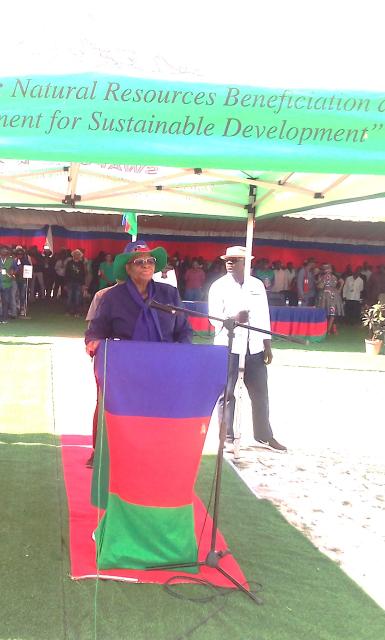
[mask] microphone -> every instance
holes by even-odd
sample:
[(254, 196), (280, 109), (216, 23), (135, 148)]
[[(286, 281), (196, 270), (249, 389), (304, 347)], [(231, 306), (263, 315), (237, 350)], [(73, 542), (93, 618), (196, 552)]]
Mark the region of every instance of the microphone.
[(161, 310), (167, 313), (173, 314), (177, 313), (176, 309), (175, 309), (170, 305), (160, 303), (153, 299), (152, 298), (149, 302), (148, 306), (158, 310)]

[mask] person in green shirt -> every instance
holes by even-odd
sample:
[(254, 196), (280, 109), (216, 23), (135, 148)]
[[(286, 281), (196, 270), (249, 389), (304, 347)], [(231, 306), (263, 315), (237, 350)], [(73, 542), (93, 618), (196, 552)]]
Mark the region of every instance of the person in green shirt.
[(274, 271), (269, 265), (269, 261), (265, 258), (261, 258), (258, 262), (253, 272), (253, 275), (262, 281), (264, 285), (267, 292), (271, 291), (274, 283)]
[(113, 255), (109, 253), (105, 255), (105, 260), (100, 264), (99, 271), (99, 290), (114, 285), (116, 281), (113, 275)]
[(0, 323), (5, 324), (8, 322), (8, 314), (11, 301), (11, 291), (13, 279), (14, 278), (12, 266), (13, 261), (10, 250), (7, 246), (2, 246), (0, 249), (0, 288), (1, 306)]

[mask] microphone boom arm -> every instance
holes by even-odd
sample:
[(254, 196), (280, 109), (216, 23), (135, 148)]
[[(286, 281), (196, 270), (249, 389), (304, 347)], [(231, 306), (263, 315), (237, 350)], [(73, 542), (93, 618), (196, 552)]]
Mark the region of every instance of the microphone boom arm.
[(212, 319), (223, 323), (226, 329), (232, 329), (239, 327), (249, 330), (256, 331), (273, 337), (277, 337), (290, 342), (303, 345), (309, 345), (308, 341), (298, 338), (274, 332), (250, 325), (238, 322), (230, 318), (222, 318), (188, 309), (186, 307), (182, 307), (160, 303), (153, 299), (149, 301), (149, 306), (155, 309), (173, 314), (182, 313), (196, 317), (200, 317), (208, 319)]

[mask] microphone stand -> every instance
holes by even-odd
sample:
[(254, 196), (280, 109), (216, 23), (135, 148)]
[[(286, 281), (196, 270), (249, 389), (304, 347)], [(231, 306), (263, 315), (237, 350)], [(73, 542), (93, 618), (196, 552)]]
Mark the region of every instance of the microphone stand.
[(28, 315), (28, 311), (29, 285), (29, 279), (25, 278), (24, 277), (25, 287), (24, 305), (25, 307), (24, 313), (23, 317), (21, 314), (20, 318), (27, 320), (32, 318)]
[(216, 569), (234, 585), (257, 604), (263, 604), (263, 600), (247, 588), (220, 566), (221, 559), (231, 552), (227, 549), (223, 550), (216, 550), (216, 544), (217, 536), (223, 462), (223, 451), (226, 438), (226, 424), (228, 397), (228, 385), (230, 356), (232, 349), (235, 328), (240, 327), (280, 338), (301, 344), (308, 344), (303, 340), (294, 338), (238, 322), (230, 318), (226, 319), (190, 310), (184, 307), (158, 303), (157, 301), (151, 300), (148, 305), (157, 310), (173, 314), (180, 313), (220, 321), (228, 331), (228, 348), (227, 377), (224, 395), (222, 416), (219, 429), (219, 443), (214, 476), (215, 480), (211, 540), (210, 549), (204, 561), (151, 566), (145, 569), (150, 570), (168, 570), (207, 566)]

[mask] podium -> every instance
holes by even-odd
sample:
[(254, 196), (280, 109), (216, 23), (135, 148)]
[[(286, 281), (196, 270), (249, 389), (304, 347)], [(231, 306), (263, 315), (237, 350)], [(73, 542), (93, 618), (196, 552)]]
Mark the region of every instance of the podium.
[(197, 562), (197, 544), (194, 530), (193, 491), (208, 426), (214, 406), (226, 383), (227, 348), (219, 346), (106, 340), (98, 349), (95, 366), (100, 394), (98, 432), (92, 486), (92, 503), (100, 509), (99, 523), (95, 535), (97, 551), (97, 564), (99, 569), (121, 568), (142, 569), (158, 565)]

